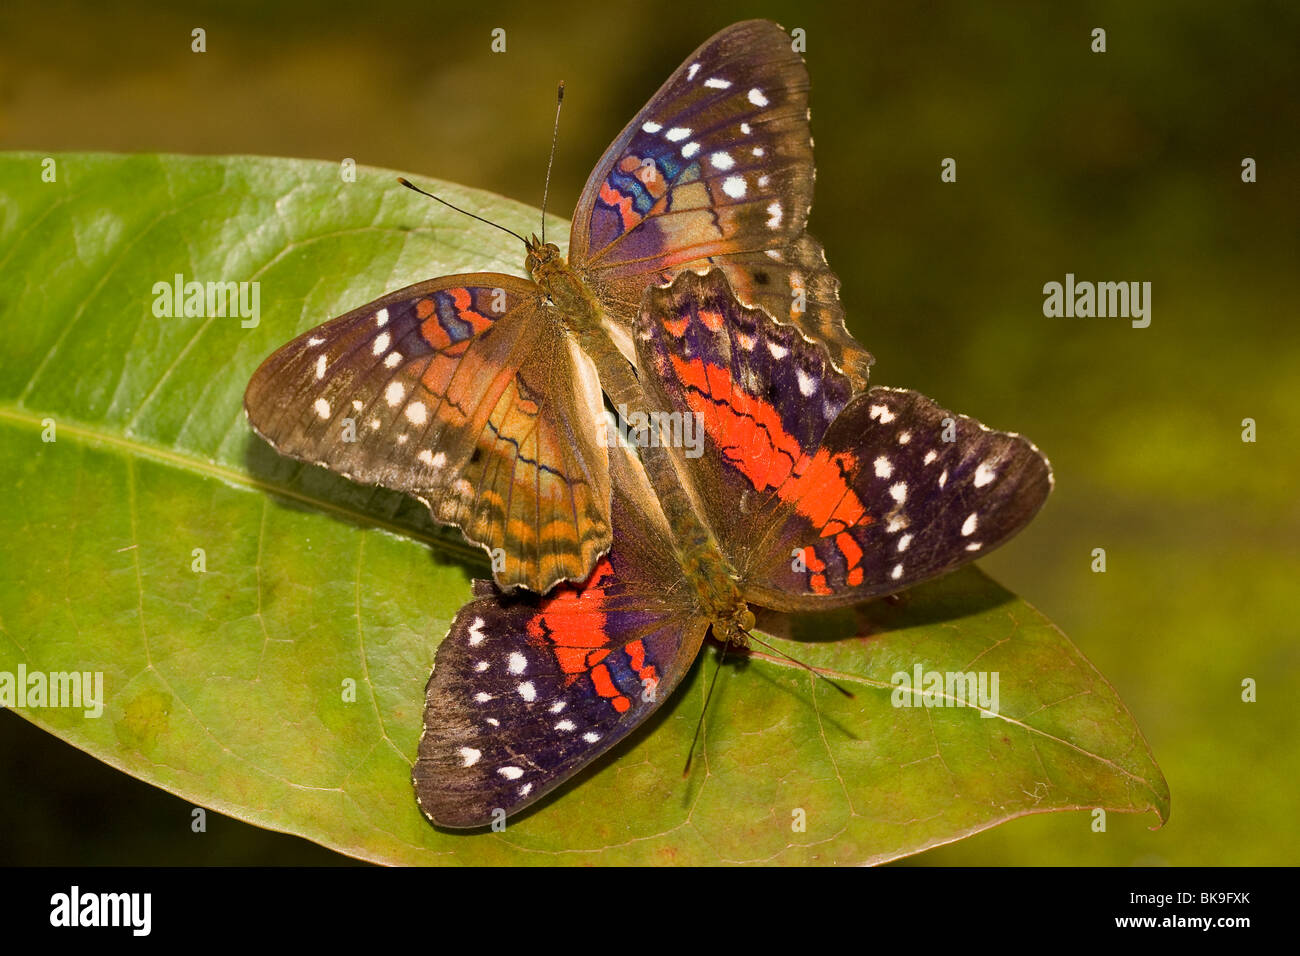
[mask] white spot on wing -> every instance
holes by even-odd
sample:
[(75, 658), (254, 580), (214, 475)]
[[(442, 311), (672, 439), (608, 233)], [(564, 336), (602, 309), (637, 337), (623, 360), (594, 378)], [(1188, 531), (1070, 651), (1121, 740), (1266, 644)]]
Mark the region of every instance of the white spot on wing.
[(405, 410), (406, 417), (415, 425), (423, 425), (427, 420), (427, 408), (422, 402), (414, 401), (407, 406)]
[(751, 88), (748, 93), (748, 101), (755, 106), (762, 108), (767, 106), (769, 102), (768, 98), (764, 95), (763, 91), (758, 88)]
[(327, 367), (327, 357), (325, 354), (321, 354), (318, 358), (316, 365), (316, 379), (319, 380), (323, 378)]
[(869, 417), (874, 420), (879, 420), (883, 425), (893, 421), (895, 416), (886, 405), (872, 405), (869, 409)]
[(773, 358), (780, 359), (784, 358), (788, 353), (788, 348), (774, 341), (768, 341), (768, 349)]
[(897, 502), (901, 504), (905, 501), (907, 494), (907, 486), (906, 482), (899, 482), (890, 486), (889, 491), (891, 496)]
[(719, 151), (714, 153), (710, 157), (710, 163), (717, 169), (726, 171), (732, 169), (735, 164), (734, 159), (726, 152)]
[(900, 537), (898, 541), (897, 549), (899, 553), (906, 551), (913, 539), (913, 535), (909, 534), (905, 534)]
[(767, 210), (769, 217), (766, 223), (767, 227), (771, 229), (776, 229), (780, 227), (783, 217), (783, 213), (781, 205), (779, 201), (774, 201), (767, 206)]
[(691, 135), (692, 131), (690, 128), (680, 127), (674, 127), (666, 132), (665, 136), (669, 141), (678, 142), (687, 138)]
[(481, 751), (470, 747), (460, 747), (459, 754), (463, 760), (463, 766), (468, 767), (473, 766), (481, 757)]
[(890, 575), (891, 579), (896, 580), (900, 579), (903, 573), (903, 565), (899, 562), (892, 570)]
[(399, 382), (395, 381), (389, 383), (385, 391), (385, 399), (390, 407), (395, 407), (400, 404), (405, 394), (405, 387)]
[(700, 148), (699, 143), (693, 141), (686, 144), (681, 151), (682, 158), (691, 159), (699, 152)]
[(741, 199), (746, 193), (747, 188), (743, 176), (728, 176), (723, 182), (722, 187), (724, 193), (729, 197), (733, 199)]
[(402, 360), (403, 356), (395, 351), (388, 354), (384, 361), (384, 366), (390, 369), (396, 367)]
[(388, 323), (389, 315), (387, 308), (382, 308), (375, 314), (376, 323), (377, 327), (382, 327)]
[(482, 617), (476, 617), (473, 623), (469, 629), (469, 638), (468, 642), (470, 646), (477, 646), (482, 643), (486, 635), (483, 634), (482, 629), (486, 623)]
[(988, 484), (993, 481), (996, 476), (995, 470), (985, 463), (981, 463), (976, 470), (973, 482), (974, 486), (978, 488)]
[(515, 780), (521, 777), (524, 771), (521, 768), (513, 766), (504, 766), (498, 769), (498, 773), (509, 780)]
[(662, 128), (661, 124), (652, 121), (648, 121), (643, 124), (642, 129), (645, 132), (651, 134), (658, 133)]
[(383, 332), (375, 339), (372, 348), (372, 354), (378, 356), (387, 350), (390, 342), (391, 338), (388, 332)]
[(923, 460), (924, 464), (928, 465), (937, 459), (937, 452), (933, 450), (929, 450), (926, 454)]
[(800, 393), (807, 398), (816, 392), (816, 381), (801, 368), (796, 368), (796, 377)]
[(554, 729), (564, 732), (568, 732), (576, 729), (576, 725), (571, 721), (567, 719), (563, 719), (554, 725)]
[(892, 474), (892, 465), (885, 456), (878, 456), (874, 462), (874, 467), (875, 475), (880, 478), (889, 478)]
[(321, 419), (329, 419), (331, 410), (329, 402), (322, 398), (318, 398), (314, 404), (314, 408)]
[(522, 653), (515, 651), (510, 654), (508, 660), (508, 669), (511, 674), (518, 675), (523, 674), (527, 666), (527, 659)]
[(963, 524), (961, 530), (962, 536), (968, 536), (976, 530), (977, 524), (977, 514), (972, 512), (967, 518)]
[(531, 681), (526, 681), (519, 684), (516, 689), (520, 696), (527, 702), (533, 702), (536, 698), (536, 690)]
[(729, 80), (713, 77), (705, 81), (704, 86), (709, 88), (718, 89), (728, 89), (732, 84)]

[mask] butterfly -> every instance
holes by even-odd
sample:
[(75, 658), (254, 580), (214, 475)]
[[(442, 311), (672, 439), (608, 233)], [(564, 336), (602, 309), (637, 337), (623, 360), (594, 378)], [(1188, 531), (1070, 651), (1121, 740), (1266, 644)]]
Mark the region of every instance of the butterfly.
[(899, 591), (957, 568), (1000, 545), (1028, 523), (1053, 485), (1049, 463), (1030, 441), (949, 412), (914, 390), (875, 387), (859, 394), (822, 345), (738, 301), (723, 272), (681, 273), (669, 287), (650, 287), (634, 329), (637, 360), (654, 402), (667, 414), (692, 415), (706, 437), (699, 457), (677, 454), (680, 475), (740, 594), (740, 605), (730, 602), (706, 565), (681, 559), (686, 550), (636, 459), (622, 446), (612, 450), (614, 545), (583, 583), (562, 585), (546, 596), (512, 595), (480, 580), (436, 653), (413, 780), (421, 810), (440, 827), (475, 827), (491, 822), (496, 812), (514, 813), (546, 794), (629, 734), (666, 700), (691, 667), (707, 633), (731, 642), (754, 621), (747, 602), (782, 611), (828, 609)]
[(815, 176), (807, 107), (808, 75), (787, 34), (773, 22), (757, 20), (733, 24), (710, 39), (688, 58), (603, 153), (577, 202), (566, 262), (555, 243), (526, 240), (528, 279), (489, 272), (447, 276), (400, 289), (301, 335), (271, 355), (252, 376), (244, 399), (253, 430), (283, 454), (326, 467), (356, 481), (397, 489), (423, 501), (437, 521), (454, 526), (492, 556), (495, 582), (545, 592), (560, 581), (583, 581), (611, 544), (609, 452), (601, 440), (602, 380), (626, 369), (632, 350), (630, 331), (644, 290), (684, 269), (712, 264), (724, 271), (742, 299), (796, 325), (825, 344), (834, 362), (857, 387), (865, 388), (872, 357), (847, 334), (838, 297), (839, 282), (827, 266), (821, 246), (804, 232)]

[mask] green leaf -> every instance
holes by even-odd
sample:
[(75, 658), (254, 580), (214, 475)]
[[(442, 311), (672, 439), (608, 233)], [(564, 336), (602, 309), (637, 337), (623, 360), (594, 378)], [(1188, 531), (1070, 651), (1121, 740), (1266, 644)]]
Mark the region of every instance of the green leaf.
[[(43, 182), (39, 155), (0, 155), (0, 307), (7, 339), (0, 361), (0, 478), (12, 496), (0, 519), (7, 550), (0, 568), (0, 673), (101, 671), (106, 695), (101, 717), (43, 705), (18, 708), (27, 719), (117, 768), (202, 805), (369, 860), (394, 863), (876, 862), (896, 858), (1032, 812), (1093, 807), (1168, 815), (1168, 788), (1130, 714), (1104, 679), (1045, 617), (973, 569), (852, 612), (763, 620), (777, 647), (831, 672), (857, 695), (850, 700), (769, 651), (726, 661), (690, 778), (681, 773), (714, 661), (697, 669), (648, 726), (560, 792), (496, 833), (441, 833), (418, 813), (408, 779), (435, 649), (481, 567), (477, 551), (433, 527), (418, 503), (282, 459), (250, 434), (241, 409), (242, 390), (259, 361), (291, 336), (388, 290), (437, 274), (482, 269), (519, 271), (521, 251), (505, 236), (434, 206), (395, 185), (392, 173), (360, 169), (356, 183), (343, 183), (336, 164), (268, 159), (59, 155), (56, 182)], [(894, 707), (894, 674), (922, 671), (998, 672), (1000, 705), (994, 717), (969, 707)], [(185, 280), (259, 282), (261, 317), (156, 317), (154, 284)], [(532, 230), (537, 212), (491, 195), (437, 183), (442, 196), (519, 230)]]

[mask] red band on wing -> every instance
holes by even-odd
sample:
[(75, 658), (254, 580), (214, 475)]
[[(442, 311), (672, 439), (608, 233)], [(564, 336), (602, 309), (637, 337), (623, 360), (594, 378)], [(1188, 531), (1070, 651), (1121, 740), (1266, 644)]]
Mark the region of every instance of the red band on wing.
[(580, 587), (563, 587), (543, 603), (538, 613), (529, 620), (526, 627), (529, 638), (533, 643), (550, 647), (570, 683), (583, 674), (589, 674), (597, 693), (608, 700), (619, 713), (626, 712), (632, 704), (616, 687), (605, 664), (601, 663), (609, 654), (604, 585), (613, 577), (614, 572), (608, 558), (601, 558), (585, 584)]
[(600, 664), (591, 670), (591, 677), (597, 693), (603, 698), (609, 699), (612, 706), (620, 713), (626, 712), (631, 706), (630, 701), (616, 688), (605, 664)]
[(789, 502), (817, 528), (823, 537), (839, 534), (851, 527), (864, 525), (872, 521), (863, 504), (844, 478), (856, 468), (855, 456), (845, 452), (833, 454), (820, 448), (810, 457), (785, 428), (779, 413), (771, 404), (748, 393), (733, 382), (729, 370), (697, 359), (686, 360), (675, 355), (670, 356), (675, 374), (686, 388), (684, 392), (689, 409), (701, 416), (707, 432), (726, 458), (760, 492), (772, 487), (781, 500)]
[(654, 665), (646, 665), (645, 658), (645, 649), (641, 640), (636, 640), (626, 644), (624, 650), (633, 669), (644, 683), (649, 681), (656, 685), (659, 679)]
[(624, 196), (611, 187), (608, 183), (603, 183), (599, 193), (600, 200), (607, 205), (617, 209), (622, 221), (624, 232), (629, 231), (640, 222), (640, 216), (632, 209), (633, 201), (631, 197)]

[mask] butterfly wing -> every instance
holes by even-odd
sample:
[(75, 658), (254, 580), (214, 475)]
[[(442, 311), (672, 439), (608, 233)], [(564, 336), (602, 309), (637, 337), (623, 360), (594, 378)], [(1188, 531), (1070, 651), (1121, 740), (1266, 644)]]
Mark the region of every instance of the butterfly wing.
[(953, 414), (917, 392), (877, 387), (853, 397), (850, 383), (832, 368), (822, 347), (737, 301), (720, 272), (682, 275), (668, 289), (649, 289), (636, 334), (638, 356), (655, 403), (665, 409), (696, 417), (706, 436), (701, 457), (686, 460), (689, 483), (703, 515), (741, 576), (746, 598), (773, 609), (820, 609), (897, 591), (952, 570), (995, 548), (1027, 524), (1051, 491), (1051, 473), (1046, 459), (1024, 437), (988, 429), (973, 419)]
[(474, 599), (460, 610), (438, 651), (427, 691), (423, 731), (413, 777), (418, 803), (433, 822), (444, 827), (478, 827), (493, 822), (494, 811), (516, 812), (549, 792), (630, 733), (666, 699), (692, 665), (708, 624), (691, 609), (660, 512), (621, 450), (613, 452), (615, 545), (583, 585), (563, 585), (547, 596), (506, 596), (487, 582), (476, 582)]
[(811, 205), (815, 173), (809, 124), (807, 71), (789, 36), (775, 22), (755, 20), (733, 24), (707, 41), (676, 71), (605, 152), (588, 181), (574, 215), (569, 258), (627, 335), (647, 285), (667, 280), (679, 270), (715, 264), (724, 270), (742, 301), (765, 308), (773, 317), (794, 323), (826, 345), (835, 362), (860, 389), (865, 387), (872, 358), (847, 332), (839, 299), (839, 281), (827, 265), (822, 247), (804, 231)]
[(253, 428), (282, 454), (327, 467), (357, 481), (388, 487), (419, 497), (439, 521), (459, 527), (467, 539), (496, 554), (496, 580), (504, 587), (523, 585), (542, 593), (561, 580), (583, 580), (610, 544), (608, 462), (596, 428), (602, 401), (594, 369), (544, 311), (547, 307), (537, 286), (516, 277), (487, 273), (439, 278), (397, 291), (301, 335), (270, 356), (255, 373), (245, 393), (245, 408)]

